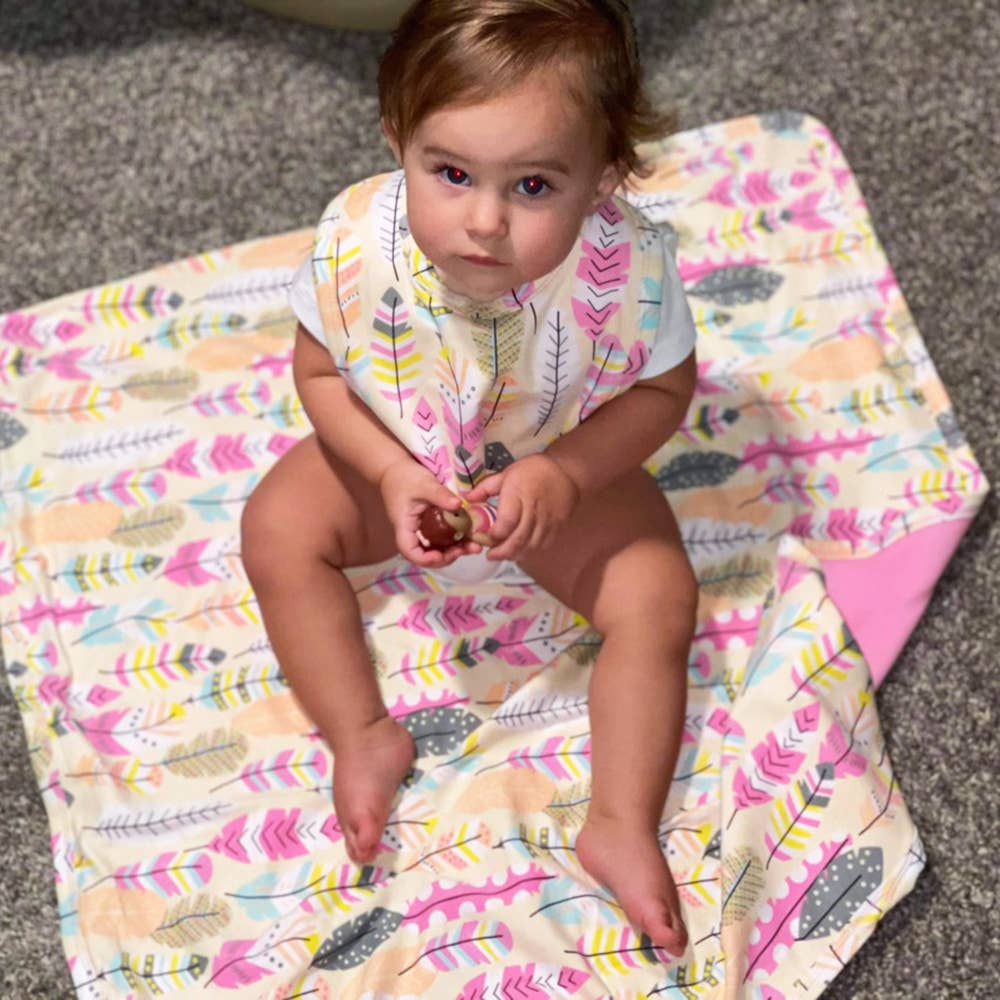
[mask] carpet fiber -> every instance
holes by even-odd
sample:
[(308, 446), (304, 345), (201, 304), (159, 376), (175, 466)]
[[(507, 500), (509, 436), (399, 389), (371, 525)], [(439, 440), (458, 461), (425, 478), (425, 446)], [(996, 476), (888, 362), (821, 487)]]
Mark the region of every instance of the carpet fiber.
[[(128, 274), (192, 252), (313, 223), (332, 192), (354, 179), (391, 165), (387, 150), (376, 138), (375, 68), (387, 36), (329, 32), (277, 20), (232, 2), (0, 2), (0, 177), (0, 223), (6, 242), (0, 265), (0, 312)], [(807, 111), (828, 123), (857, 174), (890, 260), (978, 460), (995, 483), (1000, 467), (1000, 420), (996, 407), (1000, 342), (995, 318), (1000, 300), (1000, 231), (984, 210), (1000, 187), (1000, 132), (995, 97), (1000, 87), (1000, 12), (992, 4), (963, 0), (949, 7), (895, 0), (805, 5), (770, 1), (635, 3), (646, 66), (656, 96), (677, 109), (681, 128), (781, 106)], [(995, 880), (987, 855), (996, 839), (995, 651), (1000, 645), (1000, 583), (988, 555), (1000, 549), (996, 499), (990, 498), (938, 587), (933, 603), (878, 697), (895, 770), (928, 852), (928, 871), (830, 989), (831, 998), (990, 996), (988, 964), (997, 947)], [(3, 873), (0, 877), (0, 996), (46, 998), (72, 995), (57, 929), (45, 816), (24, 751), (21, 724), (6, 685), (0, 685)]]

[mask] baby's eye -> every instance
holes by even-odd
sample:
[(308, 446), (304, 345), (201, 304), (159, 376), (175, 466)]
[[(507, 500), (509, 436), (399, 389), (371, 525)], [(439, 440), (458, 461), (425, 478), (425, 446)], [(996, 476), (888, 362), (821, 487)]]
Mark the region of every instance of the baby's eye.
[(469, 179), (468, 173), (461, 169), (453, 166), (444, 166), (438, 170), (442, 177), (449, 183), (455, 185), (463, 185), (467, 183)]
[(518, 184), (518, 188), (520, 192), (533, 197), (540, 195), (550, 187), (542, 177), (536, 175), (523, 178)]

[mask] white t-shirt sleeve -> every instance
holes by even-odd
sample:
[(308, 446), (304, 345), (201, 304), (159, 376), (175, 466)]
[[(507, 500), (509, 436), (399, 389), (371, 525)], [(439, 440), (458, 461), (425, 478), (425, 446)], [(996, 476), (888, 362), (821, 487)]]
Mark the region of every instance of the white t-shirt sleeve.
[(325, 345), (325, 338), (317, 300), (312, 271), (311, 253), (303, 262), (294, 274), (288, 293), (288, 301), (297, 318), (309, 333), (321, 343)]
[(661, 308), (659, 329), (652, 345), (649, 358), (640, 375), (640, 379), (649, 379), (672, 369), (684, 361), (695, 347), (696, 332), (694, 323), (669, 241), (665, 241)]

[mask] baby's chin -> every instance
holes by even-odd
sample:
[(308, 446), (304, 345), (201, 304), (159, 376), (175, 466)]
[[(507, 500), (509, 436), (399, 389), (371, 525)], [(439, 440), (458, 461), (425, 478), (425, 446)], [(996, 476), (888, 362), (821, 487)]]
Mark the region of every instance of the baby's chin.
[(476, 265), (463, 264), (460, 268), (444, 270), (438, 267), (438, 276), (448, 290), (471, 300), (481, 302), (490, 302), (525, 284), (525, 279), (515, 267), (483, 268), (484, 273), (467, 272)]

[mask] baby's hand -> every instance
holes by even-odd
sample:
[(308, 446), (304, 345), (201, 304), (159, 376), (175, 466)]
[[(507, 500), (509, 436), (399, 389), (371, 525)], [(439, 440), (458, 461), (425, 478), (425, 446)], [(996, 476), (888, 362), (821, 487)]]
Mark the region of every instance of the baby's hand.
[(481, 481), (465, 498), (470, 503), (484, 502), (487, 497), (499, 494), (498, 517), (491, 531), (494, 544), (487, 557), (493, 560), (516, 559), (519, 554), (551, 544), (560, 526), (570, 517), (579, 499), (579, 488), (554, 458), (541, 453), (517, 460), (500, 472)]
[(411, 458), (391, 464), (383, 473), (378, 484), (387, 515), (395, 530), (396, 545), (401, 554), (416, 565), (431, 568), (449, 565), (462, 555), (480, 551), (482, 546), (470, 541), (462, 541), (442, 551), (425, 549), (419, 540), (418, 529), (421, 514), (428, 507), (435, 506), (454, 511), (462, 507), (461, 499), (439, 483), (427, 469)]

